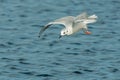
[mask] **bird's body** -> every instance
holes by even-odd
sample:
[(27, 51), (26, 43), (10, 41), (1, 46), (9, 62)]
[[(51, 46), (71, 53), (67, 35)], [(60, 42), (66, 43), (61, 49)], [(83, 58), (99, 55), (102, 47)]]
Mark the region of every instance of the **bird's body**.
[(61, 30), (61, 34), (59, 35), (63, 36), (66, 35), (70, 35), (79, 31), (82, 29), (84, 30), (86, 34), (90, 34), (90, 32), (88, 30), (87, 25), (88, 23), (92, 23), (96, 22), (96, 20), (97, 16), (95, 15), (90, 16), (88, 17), (86, 13), (83, 13), (75, 17), (71, 16), (64, 17), (56, 20), (52, 22), (50, 22), (42, 28), (39, 34), (39, 38), (43, 32), (50, 26), (54, 24), (60, 24), (66, 27)]
[(72, 29), (72, 33), (75, 33), (81, 30), (83, 25), (84, 26), (86, 26), (82, 23), (74, 23), (76, 24), (73, 23), (74, 28), (73, 26)]

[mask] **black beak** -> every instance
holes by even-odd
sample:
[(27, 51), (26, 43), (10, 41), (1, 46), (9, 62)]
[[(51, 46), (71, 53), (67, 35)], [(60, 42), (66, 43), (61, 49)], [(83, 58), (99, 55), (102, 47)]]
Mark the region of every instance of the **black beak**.
[(60, 34), (59, 39), (62, 37)]

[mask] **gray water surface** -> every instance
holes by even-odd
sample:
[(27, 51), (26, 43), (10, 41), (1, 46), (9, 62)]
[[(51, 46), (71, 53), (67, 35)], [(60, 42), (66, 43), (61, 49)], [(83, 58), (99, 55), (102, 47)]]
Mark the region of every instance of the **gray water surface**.
[[(89, 0), (91, 1), (85, 0), (0, 0), (0, 80), (120, 80), (120, 0)], [(91, 35), (85, 35), (82, 31), (75, 34), (71, 36), (67, 36), (60, 39), (58, 38), (60, 31), (63, 27), (58, 25), (51, 26), (48, 30), (45, 31), (41, 38), (38, 38), (38, 34), (41, 28), (46, 24), (51, 21), (65, 16), (70, 16), (68, 15), (74, 16), (78, 15), (83, 12), (88, 12), (90, 15), (95, 14), (99, 17), (97, 23), (88, 25), (89, 29), (92, 33)]]

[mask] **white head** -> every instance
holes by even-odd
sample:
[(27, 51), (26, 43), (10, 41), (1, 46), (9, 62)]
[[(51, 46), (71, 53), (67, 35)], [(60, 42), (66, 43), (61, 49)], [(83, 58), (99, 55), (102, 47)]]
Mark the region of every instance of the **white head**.
[(59, 38), (63, 37), (61, 36), (69, 35), (69, 31), (68, 30), (64, 28), (63, 30), (62, 28)]

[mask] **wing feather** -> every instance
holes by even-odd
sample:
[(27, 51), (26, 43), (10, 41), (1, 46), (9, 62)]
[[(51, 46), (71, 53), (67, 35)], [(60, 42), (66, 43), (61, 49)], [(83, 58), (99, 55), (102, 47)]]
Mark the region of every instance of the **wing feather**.
[(59, 24), (63, 25), (67, 28), (70, 26), (72, 26), (74, 19), (74, 17), (72, 16), (66, 16), (68, 17), (64, 17), (56, 20), (52, 22), (50, 22), (46, 25), (43, 27), (42, 28), (39, 33), (39, 37), (38, 35), (39, 38), (43, 32), (50, 26), (55, 24)]
[(39, 37), (38, 35), (39, 38), (43, 32), (50, 26), (53, 24), (48, 24), (50, 25), (47, 25), (43, 27), (42, 28), (39, 33)]

